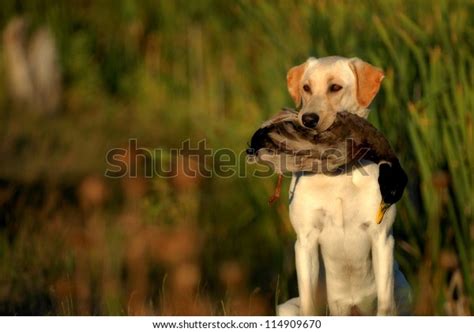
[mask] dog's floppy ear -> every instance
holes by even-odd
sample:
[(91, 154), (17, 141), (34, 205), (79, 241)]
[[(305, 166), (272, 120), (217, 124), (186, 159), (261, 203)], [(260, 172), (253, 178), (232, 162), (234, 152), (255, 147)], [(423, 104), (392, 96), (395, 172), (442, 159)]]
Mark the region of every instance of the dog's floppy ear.
[(300, 65), (292, 67), (287, 74), (287, 86), (289, 93), (294, 101), (296, 106), (300, 107), (302, 99), (299, 87), (300, 87), (300, 82), (305, 70), (307, 65), (307, 61)]
[(355, 58), (350, 62), (350, 66), (355, 75), (357, 87), (357, 99), (360, 105), (364, 107), (368, 107), (372, 101), (379, 90), (382, 81), (384, 77), (384, 74), (382, 70), (372, 65), (357, 58)]

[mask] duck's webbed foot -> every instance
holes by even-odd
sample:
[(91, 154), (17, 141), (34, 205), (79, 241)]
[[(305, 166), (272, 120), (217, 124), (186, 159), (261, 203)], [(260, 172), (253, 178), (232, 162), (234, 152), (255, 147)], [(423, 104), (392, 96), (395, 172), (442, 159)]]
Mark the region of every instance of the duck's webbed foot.
[(280, 198), (281, 190), (283, 175), (279, 173), (276, 186), (273, 194), (268, 201), (270, 205), (271, 205)]

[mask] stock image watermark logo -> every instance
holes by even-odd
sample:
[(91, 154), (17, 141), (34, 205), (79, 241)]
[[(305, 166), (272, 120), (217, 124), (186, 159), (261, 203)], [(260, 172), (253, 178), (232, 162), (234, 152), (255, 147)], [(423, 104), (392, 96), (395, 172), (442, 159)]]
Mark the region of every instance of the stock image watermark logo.
[[(352, 140), (347, 140), (346, 144), (339, 149), (332, 148), (316, 153), (305, 150), (288, 153), (282, 148), (273, 150), (265, 149), (254, 151), (250, 149), (243, 149), (239, 151), (224, 147), (215, 149), (209, 147), (205, 139), (199, 140), (194, 145), (190, 139), (184, 140), (179, 148), (156, 148), (152, 149), (139, 146), (137, 138), (133, 138), (128, 140), (128, 146), (110, 149), (105, 156), (107, 166), (105, 176), (111, 178), (117, 178), (128, 177), (135, 178), (139, 176), (147, 178), (157, 177), (166, 178), (172, 178), (181, 175), (189, 177), (198, 177), (209, 178), (214, 177), (229, 178), (237, 176), (242, 178), (250, 176), (263, 178), (270, 177), (276, 172), (281, 174), (302, 171), (312, 173), (335, 174), (345, 173), (364, 165), (363, 160), (369, 150), (361, 149), (355, 152)], [(350, 163), (345, 161), (350, 159)]]

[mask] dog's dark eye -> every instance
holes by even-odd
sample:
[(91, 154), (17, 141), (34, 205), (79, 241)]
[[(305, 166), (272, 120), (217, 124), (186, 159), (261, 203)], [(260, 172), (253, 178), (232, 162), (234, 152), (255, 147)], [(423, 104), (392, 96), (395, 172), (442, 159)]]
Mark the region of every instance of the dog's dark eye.
[(308, 93), (311, 93), (311, 88), (308, 84), (304, 84), (306, 85), (303, 85), (303, 90)]
[(331, 84), (329, 88), (329, 91), (332, 92), (337, 92), (341, 90), (342, 88), (343, 87), (337, 84)]

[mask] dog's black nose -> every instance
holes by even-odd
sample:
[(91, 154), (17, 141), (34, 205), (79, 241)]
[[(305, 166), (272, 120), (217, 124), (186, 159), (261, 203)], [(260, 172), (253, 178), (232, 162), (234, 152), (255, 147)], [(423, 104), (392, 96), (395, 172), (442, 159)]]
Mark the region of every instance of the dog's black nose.
[(319, 121), (319, 115), (315, 113), (307, 113), (302, 116), (302, 121), (304, 126), (308, 128), (314, 129), (318, 123)]

